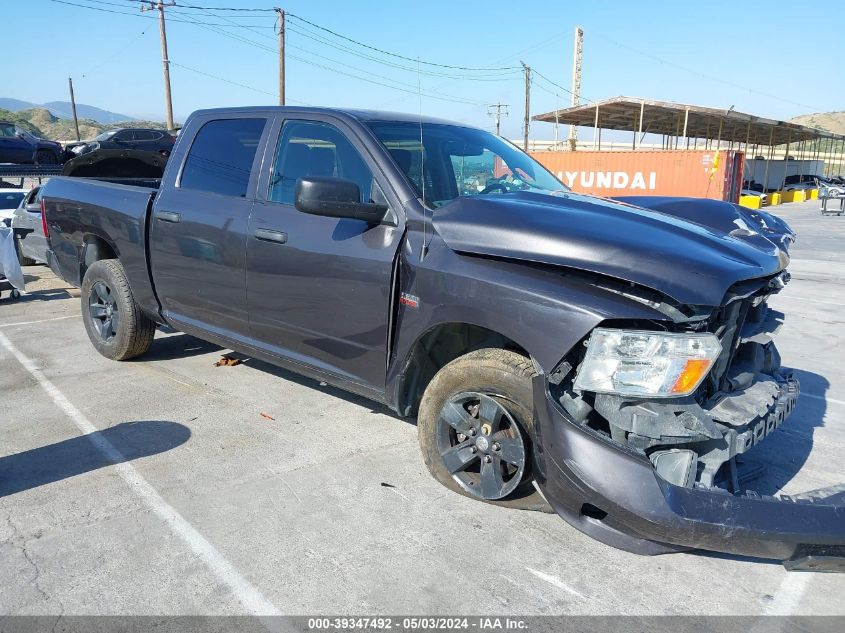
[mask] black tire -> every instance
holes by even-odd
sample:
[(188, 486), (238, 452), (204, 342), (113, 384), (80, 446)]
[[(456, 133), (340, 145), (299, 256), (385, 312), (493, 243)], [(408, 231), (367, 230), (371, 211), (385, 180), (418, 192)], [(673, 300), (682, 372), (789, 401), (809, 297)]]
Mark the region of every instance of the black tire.
[[(532, 361), (519, 353), (502, 349), (482, 349), (463, 355), (441, 368), (427, 387), (421, 402), (418, 417), (418, 437), (425, 463), (434, 478), (451, 490), (468, 497), (501, 506), (550, 512), (551, 508), (534, 487), (532, 438), (534, 429), (532, 377), (536, 373)], [(482, 493), (479, 474), (477, 486), (473, 479), (477, 476), (464, 470), (452, 476), (444, 461), (444, 454), (449, 452), (448, 443), (453, 448), (459, 444), (473, 443), (472, 438), (446, 426), (444, 407), (460, 404), (469, 408), (463, 410), (481, 422), (481, 407), (470, 403), (476, 395), (480, 397), (487, 396), (507, 413), (501, 417), (501, 423), (508, 428), (499, 433), (508, 433), (522, 441), (524, 454), (523, 467), (519, 472), (516, 466), (508, 466), (520, 479), (506, 495), (498, 498), (485, 497)], [(483, 456), (477, 458), (481, 469), (483, 460), (491, 461), (496, 459), (493, 453), (485, 451), (489, 442), (485, 441), (481, 450), (472, 445), (472, 453), (484, 452)], [(491, 443), (496, 434), (491, 434), (490, 425), (485, 423), (478, 428), (487, 427), (474, 442), (478, 442), (482, 433)], [(500, 491), (509, 490), (513, 482), (502, 486)], [(515, 422), (518, 434), (513, 428)]]
[(126, 360), (139, 356), (148, 350), (153, 340), (155, 332), (155, 322), (142, 313), (131, 292), (129, 284), (122, 266), (117, 259), (98, 260), (89, 267), (85, 274), (81, 289), (82, 315), (86, 331), (93, 345), (101, 355), (113, 360)]
[(36, 159), (35, 157), (36, 164), (43, 165), (52, 165), (58, 163), (58, 159), (54, 153), (49, 150), (38, 150), (36, 153)]
[(20, 238), (16, 237), (14, 243), (18, 260), (21, 266), (31, 266), (37, 264), (36, 260), (29, 257), (23, 255), (20, 242), (21, 242)]

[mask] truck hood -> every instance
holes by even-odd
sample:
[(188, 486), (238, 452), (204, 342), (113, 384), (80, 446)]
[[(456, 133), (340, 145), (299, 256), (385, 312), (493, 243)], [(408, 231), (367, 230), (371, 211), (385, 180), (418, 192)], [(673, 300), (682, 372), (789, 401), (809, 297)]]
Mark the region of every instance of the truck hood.
[(459, 198), (437, 210), (432, 218), (435, 229), (447, 245), (456, 252), (513, 259), (555, 265), (609, 276), (657, 290), (683, 304), (717, 306), (721, 304), (728, 288), (738, 281), (777, 274), (789, 263), (788, 255), (774, 244), (752, 232), (740, 230), (733, 235), (662, 213), (619, 202), (567, 192), (554, 195), (522, 192)]

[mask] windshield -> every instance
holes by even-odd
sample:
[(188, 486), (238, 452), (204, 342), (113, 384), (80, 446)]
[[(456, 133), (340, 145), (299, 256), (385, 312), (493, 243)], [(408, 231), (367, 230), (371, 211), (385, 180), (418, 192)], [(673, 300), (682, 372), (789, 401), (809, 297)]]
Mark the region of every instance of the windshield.
[(569, 189), (534, 159), (501, 138), (482, 130), (446, 124), (374, 121), (367, 124), (390, 153), (397, 165), (427, 205), (437, 208), (459, 197), (495, 194), (506, 194), (527, 190), (551, 193)]
[(115, 134), (118, 130), (110, 130), (102, 133), (96, 136), (94, 140), (99, 141), (103, 141), (107, 140)]
[(16, 209), (25, 196), (25, 192), (2, 192), (0, 195), (0, 209), (8, 210), (9, 209)]

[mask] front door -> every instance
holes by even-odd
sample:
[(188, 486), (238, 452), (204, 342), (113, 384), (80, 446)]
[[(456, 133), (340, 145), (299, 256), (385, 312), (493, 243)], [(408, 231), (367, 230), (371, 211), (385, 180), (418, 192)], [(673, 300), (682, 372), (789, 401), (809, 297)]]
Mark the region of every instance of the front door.
[(249, 332), (244, 279), (245, 271), (246, 235), (254, 193), (257, 155), (268, 117), (232, 114), (225, 119), (211, 117), (194, 119), (186, 134), (186, 139), (193, 139), (186, 158), (181, 152), (170, 160), (184, 163), (174, 184), (169, 173), (176, 165), (168, 166), (167, 182), (155, 200), (150, 232), (150, 262), (157, 293), (165, 316), (188, 330), (199, 328), (232, 339), (245, 339)]
[(10, 124), (0, 124), (0, 163), (6, 162), (11, 163), (23, 163), (32, 162), (34, 158), (35, 147), (23, 138), (19, 137), (14, 125)]
[(385, 182), (369, 152), (347, 127), (331, 118), (319, 120), (287, 119), (281, 125), (277, 143), (268, 147), (267, 168), (251, 215), (247, 243), (247, 299), (253, 337), (273, 353), (323, 369), (356, 383), (380, 390), (384, 388), (393, 263), (402, 234), (402, 219), (393, 207), (390, 212), (394, 225), (370, 225), (361, 220), (324, 217), (300, 213), (293, 204), (297, 179), (304, 176), (338, 177), (355, 182), (360, 187), (363, 201), (384, 201)]

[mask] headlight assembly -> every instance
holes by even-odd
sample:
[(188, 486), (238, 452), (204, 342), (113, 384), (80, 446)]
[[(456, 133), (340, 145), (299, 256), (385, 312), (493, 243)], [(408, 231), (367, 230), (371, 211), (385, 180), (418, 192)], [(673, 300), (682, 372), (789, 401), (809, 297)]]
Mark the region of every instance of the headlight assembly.
[(574, 385), (574, 390), (617, 394), (626, 396), (679, 397), (693, 393), (708, 373), (721, 352), (721, 345), (716, 337), (709, 333), (689, 333), (679, 334), (645, 331), (596, 328), (590, 338), (585, 358), (579, 368)]

